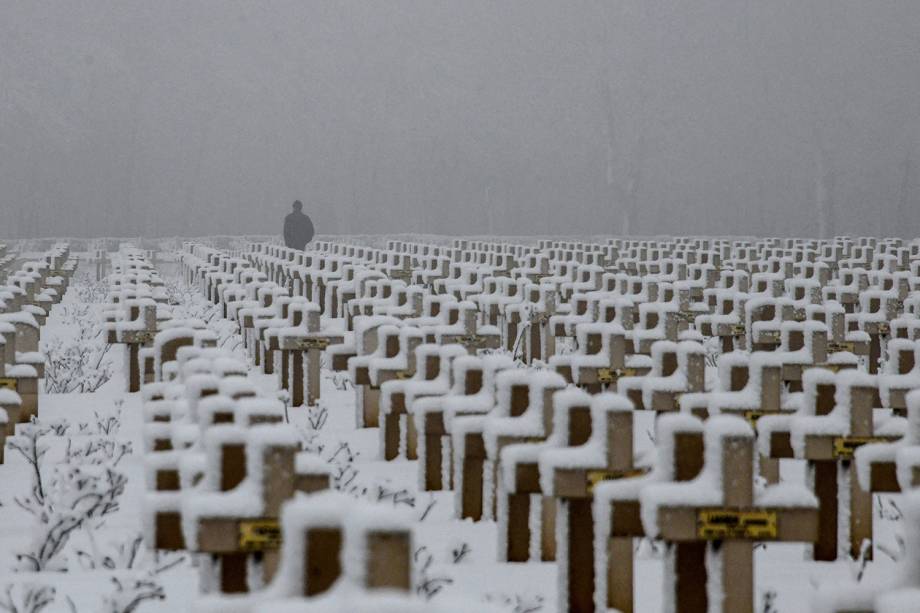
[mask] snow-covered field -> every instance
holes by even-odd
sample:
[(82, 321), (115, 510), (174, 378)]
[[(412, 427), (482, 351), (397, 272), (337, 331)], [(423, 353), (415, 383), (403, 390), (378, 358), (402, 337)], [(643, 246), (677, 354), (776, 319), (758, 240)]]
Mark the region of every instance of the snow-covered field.
[[(185, 554), (154, 555), (140, 543), (143, 479), (140, 394), (126, 394), (120, 345), (106, 349), (99, 319), (105, 291), (81, 269), (63, 302), (55, 306), (42, 333), (42, 344), (51, 359), (76, 346), (82, 348), (83, 371), (73, 385), (111, 377), (94, 392), (41, 393), (37, 450), (47, 452), (39, 459), (42, 487), (37, 491), (28, 436), (7, 440), (6, 461), (0, 468), (0, 611), (23, 613), (38, 610), (37, 604), (50, 599), (46, 611), (128, 613), (138, 601), (140, 612), (193, 610), (199, 582), (195, 561)], [(490, 521), (474, 522), (453, 520), (453, 494), (419, 492), (417, 462), (379, 460), (377, 430), (355, 428), (355, 394), (348, 383), (324, 369), (321, 408), (291, 410), (291, 418), (308, 446), (332, 466), (336, 488), (355, 496), (383, 502), (405, 510), (417, 517), (415, 564), (417, 589), (433, 600), (459, 594), (473, 602), (488, 601), (516, 613), (556, 610), (556, 569), (553, 563), (498, 563), (496, 523)], [(891, 574), (899, 547), (898, 495), (876, 497), (876, 555), (864, 568), (858, 562), (816, 563), (807, 561), (806, 545), (774, 544), (758, 547), (756, 554), (758, 611), (777, 613), (809, 612), (811, 596), (818, 583), (880, 580)], [(208, 303), (193, 290), (183, 286), (175, 270), (168, 266), (160, 269), (176, 302), (175, 315), (205, 318), (226, 349), (246, 359), (234, 325), (218, 317)], [(662, 610), (663, 564), (660, 545), (637, 540), (637, 611), (655, 613)], [(642, 413), (635, 427), (639, 449), (651, 447), (652, 411)], [(96, 488), (109, 501), (86, 516), (85, 503), (74, 499), (88, 487)], [(795, 482), (804, 480), (803, 462), (790, 460), (783, 463), (783, 476)], [(253, 370), (249, 374), (266, 394), (276, 394), (276, 379)], [(68, 389), (64, 368), (54, 386), (59, 390)]]

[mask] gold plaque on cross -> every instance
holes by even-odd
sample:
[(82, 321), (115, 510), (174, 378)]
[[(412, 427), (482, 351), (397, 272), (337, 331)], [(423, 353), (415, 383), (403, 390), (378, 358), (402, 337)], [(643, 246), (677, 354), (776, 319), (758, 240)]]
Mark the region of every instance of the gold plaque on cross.
[(17, 379), (13, 378), (0, 378), (0, 389), (8, 389), (12, 391), (16, 391), (17, 387)]
[(464, 336), (458, 337), (452, 341), (468, 348), (482, 349), (486, 347), (488, 342), (488, 337), (472, 334)]
[(282, 541), (281, 529), (279, 523), (276, 519), (258, 519), (260, 520), (241, 521), (239, 527), (239, 546), (242, 551), (262, 551), (275, 549), (279, 548)]
[(616, 382), (619, 378), (623, 377), (636, 376), (636, 370), (631, 368), (621, 369), (599, 368), (597, 372), (597, 381), (600, 383), (610, 384)]
[(759, 418), (771, 412), (758, 409), (756, 410), (747, 410), (743, 412), (743, 416), (746, 421), (756, 430), (756, 426)]
[(746, 329), (744, 324), (735, 324), (731, 326), (731, 332), (733, 336), (742, 336), (746, 335)]
[(412, 371), (406, 370), (396, 371), (395, 376), (396, 380), (406, 380), (411, 378), (415, 375)]
[(846, 437), (835, 437), (833, 441), (833, 454), (835, 458), (848, 459), (852, 458), (856, 449), (866, 444), (881, 442), (885, 442), (890, 439), (881, 437), (863, 436), (850, 436)]
[(589, 493), (593, 493), (595, 486), (599, 483), (606, 481), (633, 478), (645, 475), (649, 470), (645, 468), (635, 468), (633, 469), (608, 471), (610, 470), (597, 470), (587, 471), (586, 476), (588, 484), (587, 489)]
[(688, 323), (694, 323), (697, 314), (692, 311), (679, 311), (677, 315), (678, 315), (678, 319), (684, 321)]
[(854, 342), (847, 341), (843, 342), (832, 342), (834, 341), (828, 343), (827, 348), (828, 352), (832, 353), (845, 352), (854, 352), (855, 348)]
[(775, 511), (763, 510), (707, 509), (702, 509), (697, 512), (697, 534), (700, 539), (707, 540), (743, 539), (752, 540), (766, 540), (775, 538), (777, 534), (777, 515)]
[(389, 277), (394, 280), (401, 280), (408, 283), (412, 280), (413, 270), (396, 270), (389, 273)]
[(123, 332), (122, 335), (127, 344), (148, 344), (154, 340), (155, 333), (147, 330), (132, 330)]
[(310, 350), (314, 349), (319, 350), (324, 350), (328, 347), (329, 343), (328, 339), (322, 338), (301, 338), (295, 340), (293, 344), (296, 350)]

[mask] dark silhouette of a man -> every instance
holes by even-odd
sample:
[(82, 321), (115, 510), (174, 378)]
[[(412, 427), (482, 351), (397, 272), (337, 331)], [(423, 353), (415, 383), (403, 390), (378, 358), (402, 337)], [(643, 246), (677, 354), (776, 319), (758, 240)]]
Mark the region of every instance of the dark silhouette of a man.
[(293, 203), (293, 212), (287, 215), (284, 222), (284, 228), (283, 233), (286, 246), (293, 249), (304, 250), (306, 246), (312, 239), (314, 235), (314, 227), (309, 217), (302, 212), (303, 204), (298, 200)]

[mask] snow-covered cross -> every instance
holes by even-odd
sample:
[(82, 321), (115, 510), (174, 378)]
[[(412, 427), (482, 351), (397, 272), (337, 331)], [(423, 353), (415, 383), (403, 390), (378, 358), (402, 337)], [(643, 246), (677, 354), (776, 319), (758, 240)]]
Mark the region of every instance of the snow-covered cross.
[(647, 356), (636, 356), (631, 358), (637, 375), (623, 377), (617, 382), (616, 391), (630, 399), (636, 409), (649, 409), (660, 413), (679, 410), (680, 399), (683, 395), (702, 392), (704, 388), (705, 374), (705, 351), (701, 345), (693, 341), (685, 341), (678, 343), (670, 341), (658, 341), (652, 346), (651, 367), (635, 368), (635, 363), (642, 359), (648, 361)]
[(282, 544), (280, 565), (271, 585), (256, 597), (271, 610), (270, 599), (284, 599), (288, 604), (302, 598), (313, 598), (339, 585), (339, 596), (371, 595), (379, 591), (386, 594), (391, 603), (398, 593), (408, 596), (413, 586), (413, 539), (409, 520), (391, 508), (357, 500), (343, 494), (329, 491), (296, 498), (283, 506), (281, 522), (285, 537)]
[[(261, 351), (262, 372), (269, 375), (276, 374), (276, 356), (280, 351), (278, 331), (297, 324), (294, 320), (294, 316), (290, 306), (296, 303), (303, 304), (307, 302), (302, 296), (294, 296), (282, 294), (275, 298), (273, 302), (275, 317), (258, 318), (254, 321)], [(288, 363), (282, 359), (280, 374), (278, 372), (282, 385), (286, 385)]]
[(598, 393), (609, 386), (615, 390), (618, 380), (622, 377), (640, 374), (634, 369), (627, 368), (627, 353), (631, 347), (623, 327), (616, 323), (583, 323), (576, 326), (576, 336), (578, 343), (578, 353), (554, 356), (549, 360), (550, 367), (565, 378), (569, 382), (573, 382), (590, 393)]
[(383, 344), (392, 343), (390, 334), (396, 333), (397, 347), (395, 355), (375, 356), (369, 360), (368, 369), (368, 376), (371, 386), (379, 395), (379, 389), (387, 382), (393, 380), (404, 380), (412, 378), (416, 374), (417, 366), (417, 358), (416, 351), (424, 340), (424, 334), (419, 328), (412, 326), (388, 326), (378, 329), (378, 335), (383, 334), (387, 337)]
[(860, 330), (869, 335), (868, 373), (877, 375), (881, 356), (885, 348), (883, 342), (891, 336), (890, 321), (898, 316), (901, 306), (901, 302), (896, 291), (892, 290), (867, 289), (861, 292), (858, 297), (860, 309), (856, 316)]
[[(824, 369), (811, 369), (803, 374), (803, 390), (796, 413), (790, 414), (775, 413), (763, 416), (757, 423), (760, 451), (775, 462), (781, 459), (796, 457), (791, 441), (791, 421), (799, 417), (826, 416), (834, 410), (837, 385), (834, 372)], [(812, 559), (820, 561), (832, 561), (837, 559), (838, 517), (837, 462), (816, 460), (808, 464), (809, 475), (813, 490), (819, 501), (819, 533), (812, 549)]]
[[(795, 416), (790, 420), (791, 445), (797, 457), (804, 458), (817, 469), (828, 473), (820, 482), (829, 490), (820, 496), (823, 502), (831, 499), (831, 492), (837, 504), (827, 504), (822, 516), (822, 526), (832, 520), (830, 513), (837, 515), (840, 503), (848, 506), (841, 516), (848, 519), (842, 534), (849, 535), (848, 544), (838, 543), (838, 550), (849, 552), (850, 557), (872, 559), (873, 528), (872, 494), (860, 487), (852, 460), (854, 451), (864, 444), (894, 440), (902, 433), (875, 429), (874, 408), (880, 405), (877, 377), (852, 370), (839, 372), (835, 377), (836, 390), (833, 409), (825, 415)], [(864, 541), (869, 543), (868, 549), (864, 549)]]
[[(278, 329), (278, 341), (283, 363), (282, 374), (286, 376), (286, 388), (291, 397), (290, 402), (291, 406), (298, 407), (304, 405), (315, 406), (320, 397), (321, 388), (320, 377), (321, 353), (331, 345), (342, 343), (343, 337), (341, 332), (322, 328), (319, 308), (312, 304), (303, 302), (289, 304), (288, 310), (294, 326)], [(304, 363), (306, 358), (306, 372)]]
[(378, 427), (380, 388), (374, 385), (370, 372), (371, 365), (374, 360), (396, 358), (400, 350), (400, 321), (395, 318), (380, 316), (360, 317), (356, 322), (355, 336), (360, 338), (361, 345), (357, 355), (348, 360), (349, 373), (357, 394), (357, 415), (359, 427)]
[[(627, 479), (643, 475), (648, 469), (637, 466), (633, 453), (633, 407), (629, 400), (617, 394), (601, 394), (589, 400), (587, 419), (569, 415), (568, 432), (560, 432), (565, 414), (560, 412), (561, 403), (569, 392), (557, 393), (556, 423), (553, 434), (539, 453), (539, 473), (542, 492), (556, 499), (556, 537), (559, 554), (558, 565), (560, 580), (559, 610), (575, 613), (590, 613), (594, 611), (594, 593), (595, 575), (593, 493), (595, 485), (605, 481)], [(617, 562), (612, 571), (618, 574), (612, 578), (614, 584), (632, 583), (632, 538), (617, 538), (608, 543), (608, 548), (614, 552)], [(513, 454), (510, 448), (503, 453), (503, 461)], [(555, 444), (561, 433), (564, 440), (562, 445)], [(572, 428), (580, 428), (580, 434)], [(614, 608), (620, 608), (618, 601)]]
[(279, 519), (282, 504), (304, 488), (328, 488), (328, 467), (321, 462), (300, 463), (296, 458), (301, 442), (296, 430), (286, 425), (260, 425), (247, 430), (234, 426), (215, 426), (205, 434), (205, 448), (209, 458), (201, 487), (183, 492), (181, 510), (183, 535), (189, 551), (208, 554), (217, 589), (223, 593), (247, 592), (252, 585), (264, 584), (271, 580), (278, 566), (282, 536)]
[(461, 302), (450, 305), (450, 308), (456, 308), (458, 312), (457, 322), (439, 327), (436, 331), (437, 342), (444, 344), (458, 344), (462, 346), (472, 355), (476, 355), (480, 350), (489, 349), (496, 349), (500, 347), (501, 338), (497, 329), (493, 326), (480, 326), (478, 322), (479, 314), (474, 303), (470, 302)]
[[(748, 377), (744, 386), (740, 391), (715, 392), (708, 395), (708, 405), (699, 415), (704, 417), (722, 414), (742, 417), (754, 427), (761, 416), (792, 411), (791, 407), (784, 405), (784, 399), (782, 381), (782, 363), (780, 357), (772, 352), (754, 352), (750, 357), (748, 364)], [(779, 483), (779, 460), (762, 456), (759, 465), (761, 475), (770, 483)]]
[(127, 347), (125, 358), (127, 392), (132, 393), (139, 391), (143, 382), (142, 363), (140, 359), (140, 351), (142, 347), (151, 347), (157, 331), (157, 304), (151, 298), (127, 300), (122, 304), (124, 319), (113, 321), (110, 329), (114, 331), (114, 343), (123, 344)]
[[(746, 420), (731, 416), (710, 417), (705, 426), (705, 463), (697, 478), (687, 482), (647, 485), (640, 492), (642, 522), (646, 534), (669, 543), (706, 543), (707, 608), (687, 608), (692, 613), (715, 612), (754, 613), (754, 544), (761, 541), (814, 542), (818, 532), (817, 499), (806, 489), (784, 484), (756, 491), (755, 484), (756, 451), (754, 433)], [(665, 594), (674, 594), (674, 586), (666, 586)], [(667, 574), (666, 581), (677, 581), (676, 575)]]
[(447, 394), (416, 399), (411, 408), (418, 437), (419, 478), (420, 485), (427, 491), (452, 489), (453, 472), (451, 465), (453, 458), (450, 437), (454, 419), (458, 417), (487, 414), (495, 405), (495, 380), (498, 373), (514, 366), (512, 360), (505, 355), (480, 356), (460, 356), (452, 361), (452, 388)]
[(494, 417), (518, 417), (526, 411), (529, 404), (530, 387), (528, 371), (521, 369), (510, 369), (498, 374), (496, 378), (496, 407), (485, 416), (459, 417), (455, 419), (452, 433), (455, 497), (460, 518), (468, 518), (478, 521), (483, 518), (484, 470), (487, 457), (483, 433), (483, 428), (487, 418)]
[(906, 490), (920, 487), (920, 410), (920, 391), (910, 391), (905, 402), (907, 406), (907, 430), (902, 438), (892, 442), (869, 443), (856, 449), (854, 454), (860, 485), (865, 491), (873, 492), (899, 493)]
[(505, 333), (509, 350), (516, 351), (518, 343), (522, 349), (522, 357), (526, 363), (531, 363), (535, 360), (546, 360), (553, 352), (552, 337), (548, 323), (556, 308), (555, 290), (549, 285), (537, 285), (532, 283), (525, 288), (521, 302), (513, 303), (506, 306), (504, 311)]
[[(703, 424), (699, 419), (683, 414), (667, 414), (660, 417), (656, 425), (657, 459), (648, 474), (629, 479), (605, 480), (594, 485), (595, 547), (605, 547), (603, 553), (595, 552), (595, 603), (597, 607), (616, 608), (624, 613), (634, 613), (635, 608), (634, 562), (632, 550), (633, 539), (646, 537), (641, 518), (639, 496), (642, 488), (651, 484), (688, 481), (698, 476), (703, 464)], [(666, 553), (666, 563), (673, 571), (675, 579), (665, 586), (664, 601), (672, 605), (674, 611), (706, 611), (706, 592), (705, 543), (701, 542), (679, 542), (671, 544)]]
[[(504, 470), (502, 463), (505, 459), (503, 451), (506, 447), (523, 443), (530, 445), (546, 441), (554, 433), (556, 403), (559, 399), (558, 393), (566, 387), (565, 380), (559, 375), (550, 371), (534, 371), (525, 374), (529, 390), (526, 410), (518, 414), (512, 414), (510, 406), (499, 405), (498, 410), (486, 417), (482, 430), (487, 460), (484, 470), (484, 488), (483, 499), (487, 517), (493, 517), (499, 496), (498, 481)], [(541, 549), (548, 559), (555, 559), (555, 543), (553, 535), (554, 517), (553, 504), (543, 504), (541, 509), (543, 532), (541, 539)], [(500, 538), (504, 539), (508, 530), (524, 530), (527, 535), (531, 530), (529, 516), (525, 512), (522, 516), (516, 513), (513, 519), (506, 515), (509, 522), (500, 527)], [(587, 394), (579, 390), (573, 390), (569, 395), (586, 403)], [(500, 550), (500, 556), (507, 556), (506, 551)]]
[(920, 387), (920, 342), (915, 341), (904, 338), (893, 338), (887, 342), (888, 359), (883, 372), (879, 374), (879, 390), (883, 406), (891, 407), (895, 415), (906, 416), (907, 412), (906, 396), (912, 390)]
[(380, 418), (382, 456), (384, 460), (393, 460), (399, 457), (402, 441), (407, 459), (417, 459), (417, 438), (414, 419), (408, 413), (408, 409), (416, 398), (441, 395), (450, 392), (450, 375), (452, 360), (461, 355), (467, 355), (463, 348), (452, 346), (443, 346), (432, 343), (420, 344), (415, 351), (416, 369), (411, 378), (392, 378), (380, 384)]

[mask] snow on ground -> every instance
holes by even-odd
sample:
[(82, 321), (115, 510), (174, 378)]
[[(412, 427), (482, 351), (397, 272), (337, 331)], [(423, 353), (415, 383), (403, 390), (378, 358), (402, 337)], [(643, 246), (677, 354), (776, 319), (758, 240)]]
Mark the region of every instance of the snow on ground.
[[(125, 611), (127, 595), (155, 595), (140, 606), (140, 612), (189, 611), (198, 589), (197, 572), (188, 556), (156, 556), (140, 547), (135, 556), (130, 555), (141, 530), (140, 508), (143, 484), (141, 450), (141, 402), (138, 394), (124, 394), (121, 349), (115, 346), (103, 357), (102, 366), (111, 361), (112, 379), (94, 393), (43, 394), (40, 400), (40, 422), (60, 424), (63, 434), (42, 437), (48, 448), (44, 474), (47, 482), (70, 445), (71, 453), (100, 440), (115, 450), (128, 443), (131, 447), (114, 468), (128, 478), (116, 510), (74, 531), (55, 562), (61, 571), (28, 572), (16, 555), (30, 549), (38, 522), (16, 502), (30, 495), (32, 470), (23, 456), (8, 447), (0, 473), (0, 608), (9, 599), (16, 602), (28, 593), (51, 597), (51, 593), (38, 591), (42, 585), (54, 588), (53, 600), (45, 612)], [(495, 602), (516, 613), (555, 610), (556, 571), (554, 563), (497, 564), (495, 522), (454, 521), (452, 494), (418, 492), (417, 462), (378, 460), (378, 431), (354, 429), (354, 394), (326, 371), (323, 378), (322, 409), (292, 409), (290, 418), (301, 430), (308, 445), (334, 466), (337, 487), (357, 495), (412, 509), (419, 519), (416, 535), (416, 567), (425, 591), (436, 598), (451, 594)], [(848, 582), (859, 569), (855, 563), (820, 564), (807, 561), (804, 545), (772, 544), (758, 548), (756, 562), (760, 612), (793, 613), (806, 612), (816, 582)], [(81, 341), (80, 333), (101, 309), (101, 303), (83, 304), (80, 299), (101, 301), (105, 296), (78, 272), (79, 279), (60, 305), (56, 305), (42, 333), (43, 345)], [(661, 610), (662, 564), (659, 545), (638, 541), (637, 611), (653, 613)], [(865, 581), (889, 575), (895, 563), (882, 549), (898, 551), (895, 497), (883, 497), (877, 501), (876, 558), (865, 570)], [(163, 270), (182, 309), (197, 316), (209, 314), (209, 305)], [(652, 412), (638, 415), (637, 445), (649, 447)], [(228, 324), (215, 318), (209, 324), (220, 330), (223, 346), (241, 352)], [(784, 464), (784, 476), (800, 482), (805, 474), (800, 462)], [(276, 393), (274, 377), (251, 373), (265, 392)], [(89, 319), (73, 318), (74, 308), (89, 306)], [(118, 423), (114, 428), (108, 418), (115, 417)]]

